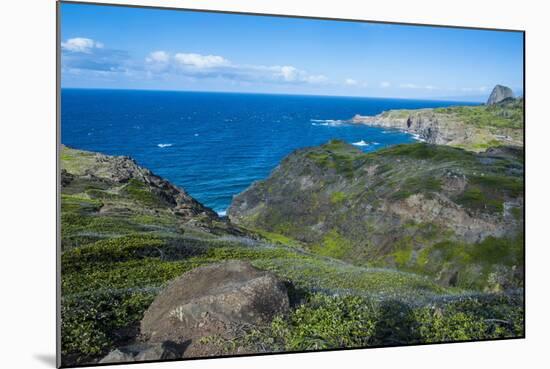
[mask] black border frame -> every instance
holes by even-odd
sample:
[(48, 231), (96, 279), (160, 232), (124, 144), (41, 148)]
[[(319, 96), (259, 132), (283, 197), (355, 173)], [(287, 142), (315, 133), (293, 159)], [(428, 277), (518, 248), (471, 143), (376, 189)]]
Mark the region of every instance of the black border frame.
[[(102, 2), (90, 2), (74, 0), (56, 0), (56, 92), (56, 231), (56, 368), (65, 368), (98, 367), (107, 366), (192, 361), (199, 360), (219, 359), (306, 353), (315, 353), (388, 348), (399, 347), (409, 347), (478, 342), (487, 342), (525, 339), (527, 327), (526, 316), (526, 224), (526, 144), (527, 140), (526, 129), (526, 29), (512, 29), (451, 25), (359, 19), (338, 18), (315, 16), (276, 14), (238, 11), (217, 10), (146, 5), (136, 5)], [(78, 4), (82, 5), (179, 11), (271, 17), (337, 21), (427, 27), (522, 33), (523, 37), (523, 101), (524, 105), (523, 118), (523, 158), (524, 164), (523, 179), (524, 183), (523, 232), (524, 249), (523, 254), (523, 307), (524, 335), (515, 337), (472, 340), (460, 340), (448, 342), (421, 343), (402, 345), (390, 345), (326, 349), (322, 350), (288, 351), (245, 354), (223, 355), (162, 360), (153, 360), (136, 362), (102, 363), (74, 365), (67, 366), (62, 364), (61, 355), (61, 173), (60, 151), (61, 146), (61, 9), (61, 4)]]

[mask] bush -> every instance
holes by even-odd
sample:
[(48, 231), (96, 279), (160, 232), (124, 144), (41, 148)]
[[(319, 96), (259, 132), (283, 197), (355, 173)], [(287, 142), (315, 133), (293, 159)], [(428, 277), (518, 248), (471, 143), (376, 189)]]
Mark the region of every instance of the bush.
[(249, 352), (298, 351), (344, 348), (400, 345), (490, 339), (523, 336), (523, 310), (521, 296), (485, 295), (474, 298), (463, 297), (451, 302), (437, 302), (421, 306), (397, 300), (380, 301), (365, 297), (353, 296), (330, 296), (319, 293), (309, 295), (304, 303), (294, 310), (286, 317), (278, 316), (267, 326), (250, 330), (235, 340), (228, 341), (218, 337), (211, 337), (205, 341), (216, 343), (230, 353), (243, 348)]
[(365, 300), (357, 296), (333, 297), (322, 294), (313, 294), (308, 299), (306, 303), (300, 306), (287, 317), (277, 317), (272, 321), (271, 325), (263, 330), (254, 330), (246, 335), (242, 344), (246, 346), (263, 346), (268, 345), (272, 351), (296, 351), (365, 346), (373, 336), (375, 327), (375, 312), (371, 304), (365, 304)]

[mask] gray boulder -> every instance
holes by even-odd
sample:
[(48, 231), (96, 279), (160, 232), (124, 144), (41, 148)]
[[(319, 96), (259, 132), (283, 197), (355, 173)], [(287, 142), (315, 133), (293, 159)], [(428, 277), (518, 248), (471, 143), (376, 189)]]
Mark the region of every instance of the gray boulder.
[(514, 98), (514, 95), (512, 90), (508, 87), (500, 85), (496, 85), (493, 90), (487, 102), (487, 105), (493, 105), (498, 103), (506, 99), (510, 98)]
[(119, 349), (115, 349), (99, 361), (100, 364), (115, 363), (134, 362), (135, 360), (134, 356), (132, 353), (128, 352), (123, 352), (123, 351)]
[(110, 352), (109, 354), (99, 361), (100, 364), (109, 363), (116, 363), (137, 362), (161, 360), (171, 360), (181, 358), (189, 343), (177, 344), (170, 341), (159, 343), (145, 343), (132, 345), (118, 348)]
[(240, 261), (228, 261), (194, 269), (171, 282), (155, 299), (145, 313), (141, 323), (141, 334), (150, 342), (160, 342), (167, 341), (182, 342), (193, 341), (199, 338), (213, 335), (231, 338), (239, 327), (254, 325), (269, 322), (276, 315), (289, 311), (289, 300), (286, 286), (274, 274), (255, 268), (248, 263)]

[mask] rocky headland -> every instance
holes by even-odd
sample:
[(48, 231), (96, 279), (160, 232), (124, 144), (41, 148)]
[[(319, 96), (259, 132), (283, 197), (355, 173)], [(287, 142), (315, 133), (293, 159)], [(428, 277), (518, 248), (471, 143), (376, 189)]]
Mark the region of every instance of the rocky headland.
[(509, 89), (502, 86), (496, 86), (486, 105), (468, 106), (455, 106), (443, 108), (433, 108), (410, 110), (391, 110), (383, 112), (375, 116), (365, 116), (357, 115), (352, 118), (352, 123), (376, 126), (408, 132), (429, 143), (457, 147), (472, 151), (481, 152), (491, 147), (502, 146), (523, 146), (523, 99), (510, 96)]
[(333, 141), (322, 146), (298, 150), (284, 159), (266, 180), (257, 182), (244, 192), (236, 196), (228, 213), (231, 222), (253, 229), (260, 229), (281, 234), (304, 243), (313, 252), (364, 266), (390, 266), (432, 275), (435, 280), (445, 285), (496, 290), (522, 286), (523, 226), (523, 150), (518, 148), (500, 147), (478, 154), (455, 148), (423, 143), (400, 145), (367, 154), (341, 141)]

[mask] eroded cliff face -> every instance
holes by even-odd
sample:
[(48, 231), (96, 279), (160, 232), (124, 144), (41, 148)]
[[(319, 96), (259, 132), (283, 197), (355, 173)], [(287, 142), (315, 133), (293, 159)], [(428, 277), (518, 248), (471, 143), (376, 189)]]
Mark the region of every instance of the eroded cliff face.
[(420, 139), (433, 144), (454, 146), (477, 152), (484, 151), (488, 148), (502, 146), (523, 146), (523, 99), (508, 99), (499, 103), (488, 106), (484, 105), (476, 106), (462, 106), (443, 108), (408, 110), (390, 110), (374, 116), (363, 116), (357, 115), (351, 119), (352, 123), (376, 126), (404, 131), (417, 135)]
[[(363, 265), (396, 266), (434, 274), (439, 281), (446, 284), (486, 283), (491, 273), (497, 273), (506, 285), (518, 284), (519, 276), (516, 272), (522, 263), (523, 197), (523, 151), (516, 148), (500, 148), (477, 154), (459, 149), (422, 143), (397, 146), (368, 155), (341, 141), (333, 141), (323, 146), (299, 150), (287, 157), (268, 179), (257, 182), (235, 198), (227, 214), (233, 222), (249, 227), (279, 233), (306, 243), (315, 252)], [(501, 249), (503, 255), (490, 256)]]
[[(113, 232), (117, 231), (117, 222), (124, 223), (130, 214), (145, 217), (169, 217), (171, 222), (200, 229), (213, 233), (242, 234), (242, 231), (217, 215), (214, 211), (198, 202), (185, 191), (137, 164), (133, 159), (123, 156), (111, 156), (74, 149), (63, 146), (61, 152), (62, 160), (61, 179), (64, 203), (69, 203), (75, 207), (83, 201), (91, 202), (90, 214), (97, 214), (96, 222), (112, 224)], [(80, 245), (81, 232), (89, 234), (86, 238), (93, 237), (94, 232), (82, 226), (82, 232), (76, 229), (67, 229), (65, 233), (71, 232), (71, 237), (64, 238), (63, 247), (71, 247)], [(120, 229), (125, 228), (119, 224)]]

